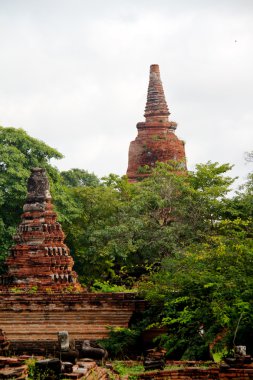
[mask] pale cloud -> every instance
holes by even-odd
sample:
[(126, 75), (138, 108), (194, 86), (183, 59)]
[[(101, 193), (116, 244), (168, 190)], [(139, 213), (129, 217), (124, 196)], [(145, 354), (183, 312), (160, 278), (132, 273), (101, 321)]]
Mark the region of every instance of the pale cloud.
[(60, 150), (66, 157), (57, 164), (62, 169), (78, 167), (103, 175), (112, 172), (124, 174), (126, 170), (129, 142), (136, 137), (136, 123), (143, 119), (148, 81), (149, 64), (160, 63), (162, 80), (172, 119), (178, 121), (177, 135), (185, 140), (189, 169), (193, 168), (196, 163), (211, 161), (229, 162), (235, 165), (233, 173), (243, 179), (251, 168), (244, 160), (244, 151), (252, 150), (253, 94), (253, 54), (252, 50), (253, 28), (252, 20), (253, 0), (204, 0), (155, 0), (92, 0), (37, 0), (0, 0), (0, 125), (22, 127), (31, 135)]

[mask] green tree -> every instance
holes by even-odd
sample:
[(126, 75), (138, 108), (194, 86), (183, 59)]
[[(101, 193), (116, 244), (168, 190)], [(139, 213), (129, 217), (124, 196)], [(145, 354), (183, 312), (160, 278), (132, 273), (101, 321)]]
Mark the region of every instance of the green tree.
[(63, 171), (61, 172), (61, 176), (63, 177), (65, 184), (69, 187), (79, 187), (86, 186), (95, 187), (100, 185), (100, 181), (98, 177), (93, 173), (89, 173), (88, 171), (81, 169), (75, 168), (67, 171)]
[[(214, 349), (225, 347), (232, 349), (234, 344), (246, 344), (250, 353), (253, 351), (252, 338), (253, 332), (252, 323), (253, 301), (253, 268), (252, 264), (253, 254), (253, 246), (252, 237), (253, 227), (251, 219), (246, 222), (239, 219), (233, 221), (223, 220), (217, 227), (216, 234), (208, 237), (206, 242), (193, 244), (169, 259), (165, 259), (162, 264), (162, 269), (146, 282), (143, 287), (146, 298), (151, 304), (153, 309), (153, 314), (149, 320), (156, 324), (167, 326), (169, 333), (162, 338), (164, 344), (167, 348), (169, 353), (190, 359), (201, 359), (209, 346), (218, 345)], [(223, 339), (216, 339), (219, 335)]]
[(198, 196), (201, 196), (201, 201), (203, 202), (203, 206), (205, 206), (206, 212), (202, 217), (207, 219), (213, 226), (223, 215), (222, 211), (225, 211), (228, 205), (227, 200), (227, 196), (231, 188), (230, 186), (232, 185), (236, 178), (232, 178), (226, 174), (231, 170), (233, 166), (226, 163), (226, 164), (213, 163), (209, 161), (207, 164), (197, 164), (195, 172), (191, 173), (190, 180), (192, 187), (198, 192)]
[[(106, 281), (115, 277), (115, 265), (118, 258), (127, 254), (123, 252), (127, 249), (124, 244), (122, 245), (120, 239), (126, 232), (120, 221), (124, 208), (127, 203), (125, 197), (130, 198), (130, 191), (127, 195), (128, 190), (124, 189), (130, 187), (126, 180), (115, 176), (112, 184), (108, 184), (105, 178), (103, 186), (93, 187), (84, 186), (71, 189), (71, 195), (76, 207), (76, 212), (71, 214), (72, 220), (67, 229), (67, 240), (68, 244), (72, 249), (78, 271), (82, 280), (87, 284), (91, 284), (94, 280), (99, 279), (102, 281)], [(117, 186), (115, 182), (116, 177), (118, 182)]]
[[(221, 204), (232, 180), (221, 176), (230, 166), (223, 167), (216, 164), (208, 164), (200, 168), (201, 174), (178, 175), (170, 170), (171, 166), (159, 164), (150, 177), (139, 183), (129, 184), (125, 176), (121, 178), (112, 174), (102, 180), (102, 186), (95, 188), (82, 187), (74, 188), (72, 194), (78, 209), (72, 222), (68, 237), (73, 250), (78, 267), (84, 282), (89, 283), (97, 279), (116, 283), (132, 285), (143, 276), (157, 269), (164, 257), (171, 257), (181, 247), (185, 247), (193, 242), (202, 241), (213, 227), (214, 219), (211, 209)], [(208, 182), (207, 178), (211, 177), (210, 172), (213, 177), (213, 183)], [(206, 192), (202, 191), (206, 186)], [(217, 197), (221, 198), (217, 202)]]
[(225, 212), (228, 218), (232, 218), (233, 219), (238, 217), (246, 221), (249, 217), (253, 218), (253, 173), (249, 173), (246, 182), (242, 185), (240, 187), (236, 194), (232, 199), (228, 199), (226, 205)]

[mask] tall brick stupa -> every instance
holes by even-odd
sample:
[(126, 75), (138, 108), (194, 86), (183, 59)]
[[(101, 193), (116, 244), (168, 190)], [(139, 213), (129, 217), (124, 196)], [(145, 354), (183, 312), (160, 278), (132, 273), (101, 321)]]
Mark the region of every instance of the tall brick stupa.
[(150, 66), (150, 73), (147, 99), (144, 116), (146, 121), (137, 123), (138, 134), (135, 140), (130, 143), (127, 175), (130, 182), (134, 182), (149, 175), (150, 169), (154, 167), (156, 162), (162, 162), (175, 161), (179, 162), (183, 171), (186, 170), (186, 162), (184, 142), (175, 135), (175, 131), (177, 127), (177, 123), (169, 120), (170, 114), (165, 97), (162, 83), (160, 77), (159, 65), (155, 64)]
[(21, 217), (22, 220), (14, 237), (16, 244), (11, 248), (9, 256), (6, 261), (8, 268), (7, 280), (12, 286), (25, 289), (35, 287), (41, 290), (52, 289), (61, 290), (71, 285), (72, 288), (80, 287), (77, 280), (77, 276), (73, 269), (74, 261), (70, 255), (69, 248), (65, 245), (64, 240), (65, 236), (60, 224), (57, 220), (57, 216), (53, 209), (49, 187), (49, 183), (45, 169), (38, 168), (34, 168), (28, 181), (28, 193)]

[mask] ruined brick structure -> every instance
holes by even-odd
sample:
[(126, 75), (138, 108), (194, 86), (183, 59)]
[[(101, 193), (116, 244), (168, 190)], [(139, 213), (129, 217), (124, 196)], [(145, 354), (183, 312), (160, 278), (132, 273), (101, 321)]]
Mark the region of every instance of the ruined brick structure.
[(253, 380), (253, 368), (249, 366), (246, 368), (230, 368), (224, 372), (219, 368), (192, 368), (190, 367), (174, 369), (161, 371), (145, 373), (139, 376), (137, 376), (137, 380), (205, 380), (209, 379), (218, 380)]
[(134, 313), (141, 309), (145, 302), (135, 299), (135, 294), (121, 293), (90, 293), (86, 292), (78, 293), (70, 293), (56, 292), (48, 293), (44, 292), (24, 293), (15, 293), (11, 292), (0, 292), (0, 328), (5, 332), (7, 340), (11, 343), (10, 349), (17, 353), (52, 353), (58, 346), (58, 331), (68, 331), (70, 338), (75, 340), (79, 349), (84, 339), (89, 339), (94, 340), (106, 337), (109, 333), (108, 326), (117, 327), (128, 327), (129, 321)]
[(140, 179), (149, 175), (151, 167), (154, 167), (156, 162), (162, 162), (175, 161), (179, 162), (180, 170), (186, 170), (186, 160), (185, 155), (184, 142), (175, 135), (175, 130), (178, 125), (174, 122), (169, 120), (170, 113), (166, 102), (162, 84), (160, 77), (159, 65), (150, 65), (150, 73), (147, 100), (144, 116), (146, 121), (137, 123), (138, 134), (135, 140), (130, 143), (127, 175), (130, 182)]
[(64, 243), (65, 236), (60, 224), (56, 219), (57, 215), (53, 210), (49, 188), (49, 183), (46, 174), (45, 169), (38, 168), (34, 168), (28, 182), (28, 193), (21, 218), (22, 219), (14, 239), (17, 244), (11, 248), (9, 256), (6, 261), (8, 268), (7, 282), (12, 286), (27, 289), (25, 288), (37, 287), (39, 290), (44, 289), (63, 289), (71, 285), (72, 288), (81, 288), (77, 281), (77, 276), (73, 269), (73, 260), (69, 253), (69, 249)]
[(1, 278), (0, 295), (0, 326), (10, 344), (10, 348), (17, 353), (52, 353), (58, 346), (58, 331), (68, 331), (71, 338), (75, 340), (80, 345), (83, 339), (98, 339), (108, 336), (108, 326), (127, 327), (133, 313), (143, 306), (143, 302), (135, 299), (135, 294), (119, 293), (89, 293), (78, 283), (76, 274), (73, 270), (73, 261), (68, 248), (64, 243), (64, 235), (60, 223), (56, 221), (57, 216), (52, 207), (48, 181), (45, 170), (40, 168), (34, 168), (28, 182), (28, 193), (21, 222), (15, 236), (16, 245), (11, 248), (10, 254), (7, 259), (8, 271), (7, 275)]

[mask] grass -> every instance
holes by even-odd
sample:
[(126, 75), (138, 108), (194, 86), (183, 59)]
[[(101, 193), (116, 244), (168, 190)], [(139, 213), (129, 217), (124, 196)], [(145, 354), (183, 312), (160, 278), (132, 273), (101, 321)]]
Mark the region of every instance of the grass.
[(130, 380), (133, 380), (137, 378), (137, 375), (144, 372), (144, 368), (142, 364), (141, 363), (131, 362), (118, 361), (114, 361), (112, 364), (113, 368), (114, 371), (118, 373), (121, 377), (128, 375)]

